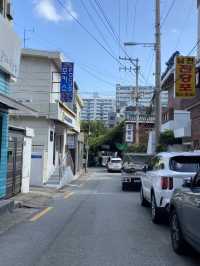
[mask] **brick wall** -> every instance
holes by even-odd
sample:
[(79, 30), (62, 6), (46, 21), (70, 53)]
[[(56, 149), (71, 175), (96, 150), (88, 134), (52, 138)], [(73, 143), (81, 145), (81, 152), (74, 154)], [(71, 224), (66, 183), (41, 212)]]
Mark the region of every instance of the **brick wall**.
[[(143, 144), (147, 145), (148, 143), (149, 132), (154, 129), (154, 124), (152, 123), (140, 123), (139, 126), (139, 143), (141, 144)], [(136, 125), (134, 122), (133, 129), (133, 143), (135, 143), (136, 139)]]

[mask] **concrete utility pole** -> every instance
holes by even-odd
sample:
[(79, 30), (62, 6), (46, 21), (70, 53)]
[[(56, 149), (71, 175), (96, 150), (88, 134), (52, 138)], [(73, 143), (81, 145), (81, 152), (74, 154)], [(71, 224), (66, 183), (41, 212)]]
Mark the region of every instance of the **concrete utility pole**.
[(139, 100), (139, 81), (138, 83), (139, 79), (139, 68), (140, 70), (139, 64), (139, 60), (137, 57), (136, 62), (136, 98), (135, 96), (136, 102), (136, 144), (139, 144), (139, 104), (138, 106)]
[(156, 55), (155, 68), (155, 117), (155, 127), (156, 147), (158, 143), (160, 135), (161, 127), (162, 112), (161, 107), (161, 102), (160, 98), (161, 92), (161, 42), (160, 23), (160, 0), (155, 0), (156, 8), (155, 28), (155, 51)]
[(88, 165), (89, 151), (89, 143), (90, 129), (90, 125), (89, 123), (88, 129), (87, 140), (86, 145), (85, 149), (86, 147), (86, 152), (85, 167), (85, 171), (86, 173), (88, 169)]
[[(135, 67), (134, 70), (136, 74), (136, 82), (135, 86), (136, 90), (135, 95), (134, 97), (134, 92), (132, 98), (132, 99), (136, 101), (136, 132), (135, 136), (136, 136), (135, 140), (136, 144), (139, 144), (139, 104), (138, 106), (139, 102), (140, 93), (139, 90), (139, 71), (140, 69), (139, 64), (139, 60), (138, 58), (134, 59), (133, 58), (129, 58), (123, 57), (125, 58), (119, 57), (120, 60), (130, 61)], [(126, 71), (128, 70), (130, 71), (134, 69), (132, 67), (128, 68), (124, 67), (126, 68), (120, 68)]]

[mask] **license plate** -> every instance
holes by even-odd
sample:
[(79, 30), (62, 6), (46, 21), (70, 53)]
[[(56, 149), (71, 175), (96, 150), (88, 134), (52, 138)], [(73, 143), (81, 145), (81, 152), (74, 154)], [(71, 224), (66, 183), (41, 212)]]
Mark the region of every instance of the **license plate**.
[(135, 184), (136, 183), (140, 183), (141, 182), (140, 179), (134, 179)]

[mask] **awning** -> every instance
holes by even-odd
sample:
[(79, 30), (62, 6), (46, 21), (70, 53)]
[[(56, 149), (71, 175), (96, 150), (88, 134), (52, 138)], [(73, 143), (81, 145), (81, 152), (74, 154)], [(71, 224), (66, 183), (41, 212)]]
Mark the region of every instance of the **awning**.
[(12, 110), (9, 112), (12, 114), (20, 115), (21, 114), (31, 116), (38, 116), (38, 112), (31, 108), (25, 105), (18, 102), (12, 98), (4, 94), (0, 93), (0, 106), (2, 106), (4, 108)]

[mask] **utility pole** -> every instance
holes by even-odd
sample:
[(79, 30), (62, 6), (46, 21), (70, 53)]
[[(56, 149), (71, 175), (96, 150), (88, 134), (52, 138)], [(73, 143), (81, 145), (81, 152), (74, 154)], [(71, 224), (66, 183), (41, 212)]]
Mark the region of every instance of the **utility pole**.
[(127, 46), (135, 46), (140, 45), (144, 47), (154, 47), (156, 56), (154, 57), (156, 58), (155, 63), (155, 143), (157, 147), (159, 140), (161, 128), (162, 117), (161, 98), (160, 100), (161, 94), (161, 42), (160, 21), (160, 0), (155, 0), (155, 8), (156, 12), (155, 17), (155, 43), (137, 42), (125, 42), (124, 45)]
[(89, 151), (89, 143), (90, 129), (90, 125), (89, 123), (88, 130), (87, 138), (86, 147), (86, 154), (85, 167), (85, 171), (86, 173), (88, 169), (88, 165)]
[(139, 60), (137, 57), (136, 62), (136, 144), (139, 144), (139, 104), (138, 106), (139, 100), (139, 81), (138, 83), (139, 79), (139, 68), (140, 70), (139, 64)]
[[(136, 74), (136, 82), (135, 86), (136, 90), (135, 95), (134, 97), (134, 92), (132, 96), (133, 101), (135, 98), (136, 104), (136, 128), (135, 141), (138, 146), (139, 142), (139, 99), (140, 95), (139, 88), (139, 71), (140, 69), (139, 64), (139, 60), (138, 58), (134, 59), (133, 58), (129, 58), (123, 57), (125, 58), (119, 57), (120, 60), (130, 61), (135, 67), (134, 70)], [(128, 70), (125, 66), (125, 68), (119, 68), (127, 71), (127, 70), (132, 71), (133, 69), (131, 66)]]
[(161, 42), (160, 23), (160, 0), (155, 0), (156, 7), (155, 30), (155, 51), (156, 55), (155, 68), (155, 117), (155, 139), (156, 147), (159, 141), (161, 126), (162, 113), (161, 106), (160, 93), (161, 95)]

